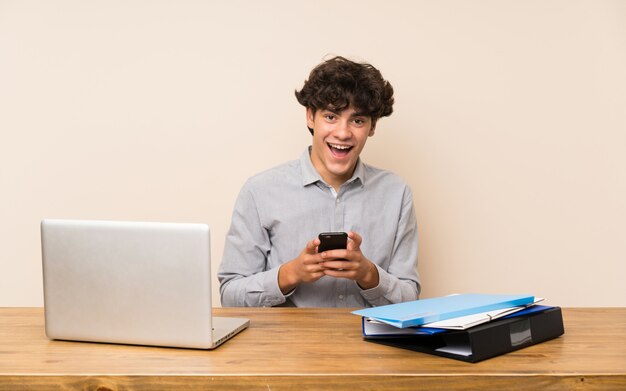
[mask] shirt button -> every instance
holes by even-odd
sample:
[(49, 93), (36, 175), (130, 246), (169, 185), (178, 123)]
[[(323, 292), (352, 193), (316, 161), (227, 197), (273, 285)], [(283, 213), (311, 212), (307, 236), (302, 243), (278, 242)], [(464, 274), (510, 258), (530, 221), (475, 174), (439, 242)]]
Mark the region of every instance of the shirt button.
[(345, 297), (342, 295), (337, 296), (340, 298), (338, 299), (342, 299)]
[(340, 198), (337, 198), (336, 201), (338, 203), (340, 203)]

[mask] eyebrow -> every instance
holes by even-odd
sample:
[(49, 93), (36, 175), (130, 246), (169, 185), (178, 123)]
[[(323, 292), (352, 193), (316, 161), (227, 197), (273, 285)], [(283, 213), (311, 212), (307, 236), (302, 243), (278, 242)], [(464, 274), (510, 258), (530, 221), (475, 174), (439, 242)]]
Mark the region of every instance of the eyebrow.
[[(359, 117), (367, 117), (371, 118), (372, 116), (362, 111), (361, 111), (353, 113), (350, 117), (352, 118)], [(330, 107), (326, 107), (328, 108), (322, 109), (328, 111), (336, 115), (340, 115), (342, 111), (346, 110), (341, 110), (334, 108)]]

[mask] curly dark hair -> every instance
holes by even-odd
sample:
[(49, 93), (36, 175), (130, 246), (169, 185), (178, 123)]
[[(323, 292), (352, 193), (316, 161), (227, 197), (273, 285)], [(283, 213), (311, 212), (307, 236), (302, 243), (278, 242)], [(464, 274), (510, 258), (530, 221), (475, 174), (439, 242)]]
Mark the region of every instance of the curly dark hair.
[[(373, 124), (380, 118), (391, 115), (394, 101), (392, 86), (388, 81), (384, 80), (379, 70), (367, 63), (357, 63), (340, 56), (336, 56), (321, 63), (312, 70), (302, 89), (294, 92), (299, 103), (315, 112), (319, 109), (325, 109), (329, 108), (336, 111), (341, 111), (351, 106), (363, 114), (371, 117)], [(313, 134), (313, 128), (308, 130)]]

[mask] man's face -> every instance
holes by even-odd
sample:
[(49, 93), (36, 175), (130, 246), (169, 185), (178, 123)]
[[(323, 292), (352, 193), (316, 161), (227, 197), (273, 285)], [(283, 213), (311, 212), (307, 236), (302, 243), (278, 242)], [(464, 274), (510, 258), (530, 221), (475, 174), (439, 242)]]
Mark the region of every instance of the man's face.
[(327, 183), (337, 189), (352, 176), (359, 156), (368, 138), (374, 134), (374, 124), (371, 117), (358, 113), (354, 108), (350, 107), (340, 112), (329, 109), (318, 109), (315, 113), (309, 108), (306, 113), (308, 127), (314, 129), (311, 157), (312, 164)]

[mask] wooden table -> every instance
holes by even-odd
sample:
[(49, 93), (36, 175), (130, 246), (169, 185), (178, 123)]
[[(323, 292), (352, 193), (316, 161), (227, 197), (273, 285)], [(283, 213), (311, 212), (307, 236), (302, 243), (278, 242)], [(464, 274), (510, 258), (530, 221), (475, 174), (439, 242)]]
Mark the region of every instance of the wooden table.
[(42, 308), (0, 308), (0, 390), (49, 389), (122, 390), (189, 389), (303, 390), (310, 389), (469, 389), (626, 389), (626, 308), (564, 309), (565, 336), (475, 364), (463, 362), (362, 341), (359, 318), (344, 309), (229, 308), (215, 310), (217, 315), (247, 317), (251, 319), (251, 327), (217, 349), (212, 351), (56, 341), (47, 340), (44, 333), (44, 317)]

